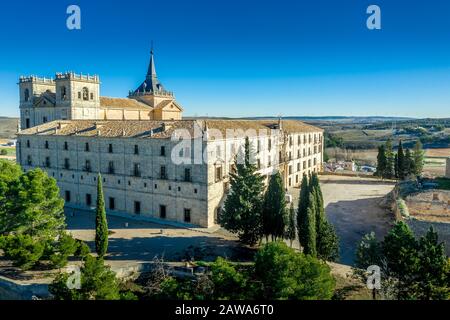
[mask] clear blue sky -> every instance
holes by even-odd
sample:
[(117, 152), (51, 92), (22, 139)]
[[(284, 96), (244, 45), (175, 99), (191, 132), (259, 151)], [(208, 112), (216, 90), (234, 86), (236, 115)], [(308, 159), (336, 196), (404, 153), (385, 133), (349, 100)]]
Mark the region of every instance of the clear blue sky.
[[(33, 74), (49, 77), (66, 70), (101, 75), (101, 95), (124, 97), (144, 79), (149, 58), (150, 42), (154, 41), (158, 76), (167, 89), (175, 92), (177, 99), (185, 109), (185, 115), (234, 116), (267, 115), (383, 115), (425, 117), (450, 117), (450, 1), (438, 0), (371, 0), (352, 0), (264, 1), (260, 0), (118, 1), (23, 1), (2, 1), (0, 17), (0, 115), (18, 116), (18, 96), (17, 81), (19, 76)], [(380, 5), (382, 12), (382, 31), (369, 31), (366, 27), (366, 8), (371, 4)], [(71, 4), (79, 4), (82, 15), (82, 31), (69, 31), (66, 27), (66, 7)]]

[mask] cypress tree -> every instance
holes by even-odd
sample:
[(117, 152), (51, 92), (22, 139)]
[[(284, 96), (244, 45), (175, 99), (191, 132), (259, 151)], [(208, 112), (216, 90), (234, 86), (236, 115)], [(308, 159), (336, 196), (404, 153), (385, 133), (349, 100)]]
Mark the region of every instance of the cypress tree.
[(336, 261), (339, 257), (339, 241), (334, 228), (332, 224), (328, 221), (325, 213), (323, 196), (320, 185), (320, 182), (317, 174), (313, 172), (311, 180), (311, 191), (316, 203), (315, 207), (316, 215), (316, 246), (317, 256), (321, 259), (329, 261)]
[(422, 173), (423, 168), (424, 164), (424, 153), (422, 143), (418, 139), (414, 147), (412, 157), (413, 169), (413, 173), (417, 176), (421, 175)]
[(307, 176), (304, 173), (302, 180), (299, 198), (299, 201), (297, 215), (297, 225), (299, 241), (301, 246), (305, 247), (307, 239), (306, 235), (307, 235), (308, 224), (307, 219), (307, 210), (309, 206), (309, 188)]
[(414, 173), (413, 170), (413, 162), (412, 155), (410, 149), (406, 149), (405, 156), (405, 178), (406, 178)]
[[(260, 240), (262, 232), (262, 218), (263, 192), (264, 188), (263, 177), (257, 171), (256, 165), (250, 161), (253, 152), (250, 145), (248, 136), (245, 141), (244, 156), (244, 161), (236, 161), (236, 172), (230, 174), (230, 184), (231, 190), (225, 201), (224, 209), (219, 216), (219, 223), (226, 229), (237, 234), (241, 242), (250, 245), (254, 245)], [(242, 158), (242, 152), (240, 156), (237, 160)]]
[(399, 177), (399, 173), (398, 158), (398, 154), (395, 154), (395, 158), (394, 161), (395, 165), (394, 170), (395, 178), (398, 178)]
[(95, 241), (96, 251), (99, 257), (103, 257), (106, 254), (108, 246), (108, 228), (106, 214), (104, 198), (102, 184), (102, 178), (99, 172), (97, 179), (98, 179), (97, 184), (97, 192), (96, 215), (96, 228)]
[(375, 175), (381, 177), (381, 178), (385, 178), (385, 175), (387, 163), (385, 147), (384, 145), (380, 145), (378, 148), (377, 163), (377, 171), (376, 169)]
[(281, 238), (284, 236), (287, 219), (287, 215), (285, 195), (281, 173), (277, 172), (270, 177), (269, 185), (264, 197), (263, 216), (263, 233), (267, 239), (269, 235), (274, 239)]
[(383, 176), (386, 178), (392, 178), (395, 176), (394, 171), (394, 162), (395, 158), (392, 145), (392, 142), (389, 138), (386, 143), (385, 150), (386, 164), (385, 171)]
[(306, 232), (305, 236), (306, 240), (303, 250), (304, 253), (315, 257), (317, 256), (316, 241), (317, 243), (316, 230), (316, 207), (313, 194), (310, 192), (309, 198), (306, 219)]
[(285, 238), (289, 240), (290, 242), (290, 247), (292, 247), (292, 244), (296, 237), (296, 230), (295, 213), (294, 206), (292, 202), (289, 211), (288, 220)]
[(400, 139), (399, 144), (397, 156), (398, 165), (398, 177), (400, 180), (404, 180), (406, 176), (406, 161), (404, 152), (402, 144), (402, 142)]

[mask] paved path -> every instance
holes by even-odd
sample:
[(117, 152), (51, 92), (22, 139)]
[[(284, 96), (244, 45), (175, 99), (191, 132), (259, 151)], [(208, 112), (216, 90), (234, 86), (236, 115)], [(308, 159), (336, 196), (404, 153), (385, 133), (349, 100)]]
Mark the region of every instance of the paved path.
[[(235, 238), (228, 236), (221, 232), (202, 232), (194, 230), (172, 227), (148, 222), (138, 221), (112, 216), (108, 216), (108, 226), (111, 233), (109, 237), (108, 259), (118, 261), (152, 261), (155, 256), (162, 257), (168, 261), (181, 261), (187, 258), (192, 257), (199, 260), (213, 260), (217, 256), (234, 256), (240, 252), (239, 246)], [(94, 238), (95, 218), (93, 213), (84, 211), (77, 211), (74, 216), (67, 214), (66, 221), (69, 229), (75, 237), (85, 241), (89, 244), (92, 250), (94, 249)], [(125, 223), (129, 224), (125, 228)], [(197, 246), (197, 250), (192, 248)]]

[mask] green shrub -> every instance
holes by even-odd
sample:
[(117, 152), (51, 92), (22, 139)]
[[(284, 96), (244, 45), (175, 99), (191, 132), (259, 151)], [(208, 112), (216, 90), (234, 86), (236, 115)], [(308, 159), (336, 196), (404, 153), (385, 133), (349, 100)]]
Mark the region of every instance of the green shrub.
[(7, 150), (5, 149), (1, 149), (0, 151), (0, 155), (5, 156), (8, 154)]
[(78, 248), (78, 244), (76, 240), (68, 233), (64, 232), (59, 237), (53, 244), (53, 252), (50, 256), (50, 260), (53, 267), (58, 268), (64, 267), (68, 261), (68, 257), (74, 255)]
[(88, 254), (89, 255), (91, 252), (91, 251), (89, 247), (84, 241), (76, 239), (77, 245), (77, 249), (75, 252), (75, 256), (82, 258), (84, 260)]
[(17, 266), (22, 269), (25, 270), (32, 268), (40, 259), (43, 255), (45, 246), (45, 242), (39, 241), (34, 239), (28, 235), (11, 235), (4, 237), (3, 236), (0, 242), (6, 258), (12, 260), (15, 266)]

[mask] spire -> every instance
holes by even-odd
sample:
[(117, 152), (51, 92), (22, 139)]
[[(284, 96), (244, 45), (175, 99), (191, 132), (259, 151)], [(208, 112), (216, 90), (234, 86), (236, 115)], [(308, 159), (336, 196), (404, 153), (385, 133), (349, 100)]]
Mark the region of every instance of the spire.
[(151, 49), (151, 54), (149, 66), (147, 74), (147, 78), (157, 78), (155, 66), (154, 59), (153, 41), (152, 40)]

